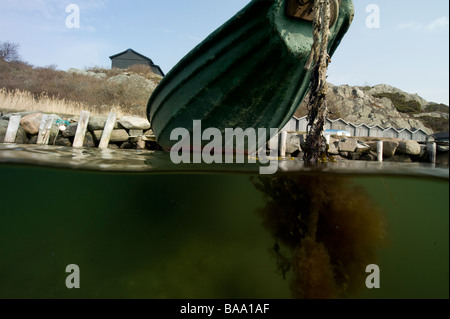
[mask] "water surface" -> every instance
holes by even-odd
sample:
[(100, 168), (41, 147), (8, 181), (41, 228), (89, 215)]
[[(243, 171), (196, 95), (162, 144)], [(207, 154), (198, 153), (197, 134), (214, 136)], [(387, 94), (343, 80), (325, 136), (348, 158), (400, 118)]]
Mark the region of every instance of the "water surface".
[[(277, 175), (260, 176), (255, 164), (206, 165), (202, 164), (173, 165), (168, 154), (148, 151), (81, 149), (60, 147), (12, 145), (0, 145), (0, 167), (2, 203), (0, 210), (0, 298), (449, 298), (449, 224), (448, 169), (422, 164), (409, 164), (354, 162), (331, 163), (315, 169), (307, 168), (298, 160), (281, 161)], [(367, 264), (377, 264), (381, 269), (380, 289), (368, 289), (365, 285)], [(68, 275), (64, 270), (71, 263), (80, 267), (80, 289), (67, 289), (65, 282)]]

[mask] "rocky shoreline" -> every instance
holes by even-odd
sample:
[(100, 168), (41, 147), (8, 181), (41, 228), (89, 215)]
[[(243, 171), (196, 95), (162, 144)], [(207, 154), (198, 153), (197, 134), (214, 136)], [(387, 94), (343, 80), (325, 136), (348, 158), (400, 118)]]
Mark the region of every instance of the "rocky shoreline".
[[(111, 136), (108, 148), (115, 149), (141, 149), (158, 150), (160, 148), (155, 139), (148, 120), (144, 118), (136, 116), (123, 116), (116, 120)], [(36, 144), (43, 115), (43, 112), (18, 112), (3, 115), (0, 119), (0, 141), (3, 141), (9, 121), (9, 118), (14, 115), (18, 115), (22, 116), (16, 138), (15, 143), (22, 144)], [(72, 146), (77, 129), (79, 118), (78, 116), (68, 117), (54, 114), (54, 118), (50, 132), (50, 136), (48, 145), (67, 146)], [(95, 115), (90, 116), (86, 134), (84, 140), (83, 147), (98, 147), (107, 118), (107, 116)]]
[[(329, 153), (335, 160), (350, 160), (377, 161), (377, 141), (383, 141), (383, 161), (388, 161), (408, 163), (417, 162), (430, 162), (430, 155), (426, 142), (388, 138), (329, 136)], [(136, 116), (122, 116), (116, 120), (111, 136), (108, 148), (115, 149), (133, 149), (162, 150), (157, 143), (153, 132), (147, 119)], [(0, 117), (0, 142), (4, 140), (10, 117), (14, 115), (20, 115), (21, 119), (15, 142), (19, 144), (36, 144), (43, 115), (43, 112), (20, 112), (7, 114)], [(77, 129), (79, 116), (67, 117), (55, 114), (53, 123), (50, 132), (49, 145), (64, 146), (72, 146)], [(89, 119), (87, 130), (84, 140), (83, 147), (91, 148), (98, 147), (108, 116), (92, 115)], [(287, 133), (286, 146), (286, 152), (283, 156), (303, 157), (303, 149), (306, 138), (305, 133)], [(449, 148), (448, 143), (437, 143), (436, 164), (449, 165)], [(271, 149), (271, 141), (267, 147)]]
[[(351, 160), (374, 161), (378, 161), (377, 147), (378, 141), (382, 141), (383, 145), (383, 154), (382, 152), (383, 161), (392, 162), (400, 162), (404, 163), (421, 162), (425, 163), (430, 162), (430, 152), (426, 142), (419, 142), (412, 140), (406, 140), (390, 138), (360, 137), (345, 137), (333, 135), (329, 137), (329, 146), (328, 153), (336, 160)], [(302, 157), (307, 134), (301, 133), (287, 133), (286, 144), (286, 155), (293, 157)], [(436, 164), (449, 166), (449, 145), (447, 141), (443, 143), (437, 143), (436, 148)], [(271, 147), (269, 142), (269, 148)]]

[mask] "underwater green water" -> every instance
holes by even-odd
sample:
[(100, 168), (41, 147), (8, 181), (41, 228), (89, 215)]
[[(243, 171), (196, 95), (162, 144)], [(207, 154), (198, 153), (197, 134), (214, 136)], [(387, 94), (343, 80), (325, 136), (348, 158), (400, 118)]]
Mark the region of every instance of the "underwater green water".
[[(0, 298), (290, 298), (298, 296), (317, 297), (317, 290), (345, 291), (345, 298), (449, 298), (449, 179), (380, 175), (330, 175), (325, 173), (297, 172), (264, 177), (248, 173), (199, 172), (195, 173), (103, 172), (3, 163), (0, 167)], [(367, 289), (365, 266), (374, 263), (380, 267), (380, 289)], [(80, 289), (66, 288), (66, 265), (77, 264), (80, 270)], [(318, 218), (315, 241), (308, 246), (302, 239), (311, 231), (309, 219), (317, 210)], [(288, 269), (283, 273), (278, 266), (284, 262)], [(318, 287), (309, 279), (318, 277)], [(257, 186), (258, 182), (266, 185), (264, 189)], [(331, 274), (330, 280), (321, 280)]]

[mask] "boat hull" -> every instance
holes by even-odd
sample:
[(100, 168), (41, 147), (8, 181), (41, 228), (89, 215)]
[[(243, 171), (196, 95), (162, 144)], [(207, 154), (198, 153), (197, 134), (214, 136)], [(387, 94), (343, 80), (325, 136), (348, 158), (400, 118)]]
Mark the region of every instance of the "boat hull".
[[(223, 132), (227, 128), (282, 128), (292, 116), (305, 96), (309, 88), (311, 73), (304, 68), (313, 44), (311, 22), (287, 17), (286, 12), (286, 0), (254, 0), (185, 56), (163, 79), (150, 97), (147, 108), (147, 114), (158, 142), (164, 149), (169, 149), (178, 141), (169, 139), (171, 132), (177, 128), (184, 128), (192, 133), (194, 120), (201, 120), (202, 128), (216, 128)], [(329, 55), (333, 54), (351, 23), (353, 16), (353, 5), (351, 0), (342, 0), (337, 20), (330, 30)]]

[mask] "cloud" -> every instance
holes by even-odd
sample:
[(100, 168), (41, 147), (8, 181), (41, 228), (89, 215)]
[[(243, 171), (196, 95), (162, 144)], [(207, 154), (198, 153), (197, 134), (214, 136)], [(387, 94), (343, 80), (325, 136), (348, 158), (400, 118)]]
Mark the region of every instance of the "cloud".
[(449, 19), (446, 17), (442, 17), (440, 18), (435, 20), (429, 24), (426, 28), (427, 30), (432, 31), (446, 29), (450, 28), (449, 27)]
[(421, 29), (420, 25), (414, 22), (411, 22), (407, 23), (402, 23), (398, 25), (397, 26), (398, 29), (409, 29), (416, 30)]

